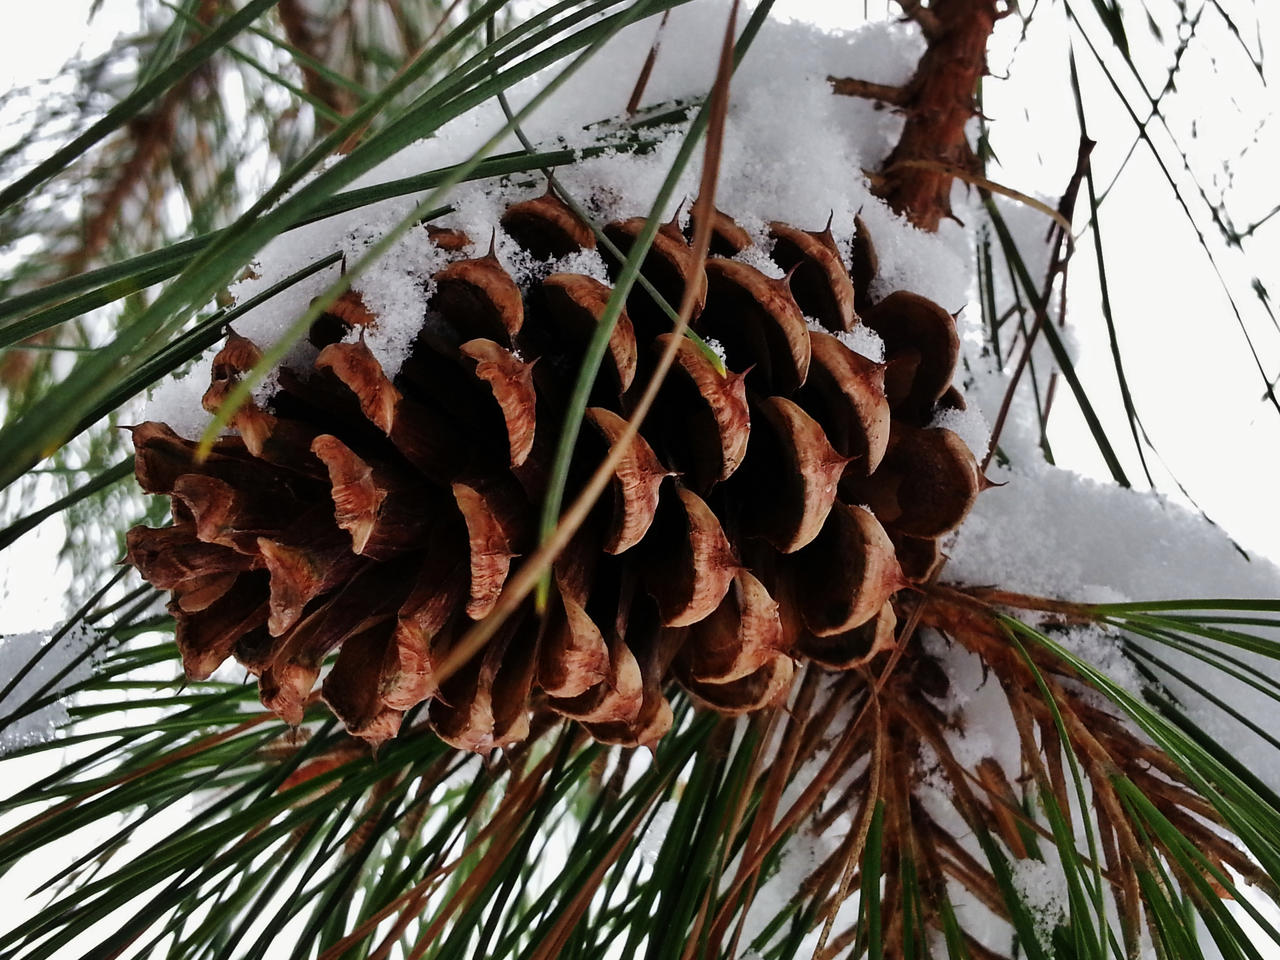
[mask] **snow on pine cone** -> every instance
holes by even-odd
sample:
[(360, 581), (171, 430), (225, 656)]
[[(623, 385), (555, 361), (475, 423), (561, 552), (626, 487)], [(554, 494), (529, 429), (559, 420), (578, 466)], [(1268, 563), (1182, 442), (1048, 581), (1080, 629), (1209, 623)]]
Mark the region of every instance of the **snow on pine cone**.
[[(653, 745), (673, 718), (663, 692), (672, 677), (700, 703), (728, 714), (761, 709), (786, 699), (797, 658), (838, 670), (862, 665), (895, 643), (894, 594), (929, 575), (938, 560), (937, 539), (960, 523), (983, 482), (969, 449), (949, 430), (927, 427), (938, 405), (963, 403), (950, 385), (958, 347), (953, 318), (937, 304), (905, 291), (868, 301), (877, 258), (860, 222), (848, 268), (830, 234), (772, 223), (773, 259), (789, 275), (775, 280), (734, 256), (752, 243), (745, 231), (718, 210), (693, 328), (723, 346), (727, 373), (697, 341), (685, 337), (656, 404), (589, 520), (554, 566), (554, 594), (544, 616), (529, 601), (466, 666), (437, 682), (435, 670), (468, 627), (491, 612), (509, 576), (534, 545), (536, 518), (572, 383), (611, 288), (587, 275), (553, 273), (524, 294), (494, 256), (455, 260), (436, 274), (426, 320), (399, 372), (388, 378), (360, 333), (380, 321), (350, 292), (309, 331), (318, 353), (311, 370), (282, 369), (270, 408), (245, 405), (203, 463), (193, 461), (194, 444), (156, 421), (133, 428), (138, 480), (145, 491), (172, 497), (172, 526), (130, 530), (127, 559), (155, 586), (171, 591), (177, 641), (188, 677), (204, 679), (229, 656), (257, 675), (263, 704), (297, 725), (328, 655), (338, 650), (321, 695), (351, 733), (376, 743), (396, 734), (405, 712), (422, 702), (433, 730), (452, 745), (483, 751), (525, 738), (535, 709), (574, 718), (601, 742)], [(575, 453), (569, 495), (605, 457), (670, 335), (670, 317), (638, 286), (612, 334)], [(596, 244), (592, 232), (551, 194), (509, 207), (501, 227), (535, 258), (561, 257)], [(658, 232), (642, 271), (667, 303), (677, 304), (692, 267), (693, 251), (674, 223)], [(260, 357), (253, 343), (232, 333), (215, 359), (204, 406), (212, 411)], [(868, 361), (839, 339), (860, 320), (885, 341), (885, 363)], [(608, 224), (604, 233), (625, 253), (645, 223), (639, 218)], [(437, 244), (459, 250), (471, 241), (457, 231), (432, 230)]]

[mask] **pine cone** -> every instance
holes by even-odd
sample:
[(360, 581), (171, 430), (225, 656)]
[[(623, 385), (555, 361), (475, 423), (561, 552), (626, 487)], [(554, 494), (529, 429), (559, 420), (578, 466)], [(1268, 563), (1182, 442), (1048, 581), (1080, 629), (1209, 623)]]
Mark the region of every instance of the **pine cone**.
[[(168, 591), (186, 673), (200, 680), (231, 656), (258, 676), (262, 703), (296, 725), (330, 652), (338, 650), (321, 695), (351, 733), (376, 743), (396, 734), (404, 712), (424, 701), (434, 731), (457, 747), (485, 751), (526, 737), (531, 710), (550, 710), (579, 721), (601, 742), (652, 745), (672, 724), (664, 689), (672, 676), (701, 704), (732, 715), (777, 704), (788, 694), (796, 657), (839, 670), (861, 665), (895, 643), (894, 593), (929, 575), (938, 559), (937, 539), (962, 521), (982, 483), (974, 458), (956, 434), (927, 426), (939, 404), (962, 402), (950, 387), (958, 346), (953, 318), (935, 303), (903, 291), (870, 303), (876, 256), (860, 221), (849, 272), (831, 235), (772, 223), (773, 257), (788, 277), (774, 280), (734, 256), (752, 243), (745, 231), (718, 210), (693, 329), (723, 345), (727, 374), (697, 342), (685, 337), (657, 403), (614, 473), (611, 489), (554, 567), (555, 590), (545, 617), (526, 604), (465, 667), (437, 683), (435, 669), (469, 625), (490, 613), (511, 572), (534, 546), (535, 518), (573, 379), (611, 290), (592, 277), (557, 272), (524, 294), (493, 255), (455, 261), (436, 274), (426, 322), (396, 376), (388, 377), (358, 333), (379, 320), (350, 292), (310, 330), (318, 354), (310, 371), (284, 369), (269, 408), (246, 404), (206, 461), (194, 463), (194, 445), (159, 422), (133, 428), (142, 489), (172, 498), (173, 525), (129, 531), (128, 559), (149, 582)], [(637, 287), (611, 338), (575, 454), (570, 496), (604, 458), (670, 335), (670, 319)], [(550, 194), (508, 208), (501, 225), (526, 250), (544, 260), (595, 246), (591, 230)], [(677, 303), (692, 268), (693, 253), (680, 229), (667, 223), (646, 258), (643, 272), (668, 303)], [(260, 356), (253, 343), (232, 333), (214, 362), (205, 408), (212, 411)], [(860, 320), (885, 341), (886, 363), (870, 362), (839, 339)], [(637, 218), (609, 224), (604, 233), (625, 252), (645, 223)], [(455, 251), (469, 242), (455, 231), (436, 231), (437, 243)]]

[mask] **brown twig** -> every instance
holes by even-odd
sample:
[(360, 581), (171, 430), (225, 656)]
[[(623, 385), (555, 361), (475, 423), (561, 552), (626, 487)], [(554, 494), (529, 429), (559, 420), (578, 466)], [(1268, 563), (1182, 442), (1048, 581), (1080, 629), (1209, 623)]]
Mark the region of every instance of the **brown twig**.
[(653, 69), (660, 46), (662, 36), (670, 14), (670, 9), (663, 13), (653, 40), (625, 109), (627, 116), (634, 116), (637, 111)]
[(905, 106), (908, 101), (908, 93), (905, 87), (888, 84), (882, 84), (850, 77), (840, 78), (830, 75), (826, 78), (832, 86), (833, 93), (844, 96), (849, 96), (878, 101), (900, 107)]

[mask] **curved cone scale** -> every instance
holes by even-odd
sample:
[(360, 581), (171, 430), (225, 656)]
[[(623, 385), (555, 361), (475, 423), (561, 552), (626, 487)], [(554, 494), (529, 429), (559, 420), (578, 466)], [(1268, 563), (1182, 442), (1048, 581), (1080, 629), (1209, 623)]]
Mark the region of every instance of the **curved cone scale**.
[(855, 216), (854, 222), (855, 228), (851, 249), (850, 276), (855, 292), (855, 308), (860, 315), (871, 308), (870, 290), (872, 282), (878, 273), (879, 264), (878, 256), (866, 225), (860, 216)]
[(179, 436), (165, 423), (145, 422), (129, 428), (135, 450), (135, 476), (143, 492), (158, 494), (171, 494), (178, 476), (194, 472), (220, 474), (229, 467), (239, 473), (249, 455), (240, 437), (223, 437), (215, 441), (212, 450), (202, 463), (197, 465), (194, 459), (196, 443)]
[(499, 648), (496, 652), (499, 664), (493, 683), (491, 696), (494, 721), (490, 748), (502, 749), (525, 739), (530, 731), (529, 700), (538, 669), (538, 629), (535, 621), (526, 617), (517, 621), (519, 625), (504, 649)]
[(930, 578), (941, 560), (942, 556), (937, 539), (913, 537), (891, 528), (888, 531), (904, 575), (909, 580), (916, 583), (925, 582)]
[(425, 406), (403, 395), (387, 377), (364, 343), (338, 343), (325, 348), (314, 363), (318, 369), (330, 372), (354, 395), (364, 416), (386, 436), (399, 453), (425, 476), (438, 484), (448, 483), (460, 473), (465, 457), (453, 428)]
[(391, 627), (385, 623), (347, 639), (341, 645), (336, 662), (322, 685), (322, 699), (345, 725), (348, 732), (365, 740), (375, 746), (394, 736), (398, 729), (404, 712), (386, 707), (380, 695), (379, 682), (381, 667), (391, 641)]
[(861, 495), (886, 525), (903, 534), (920, 538), (936, 538), (957, 527), (967, 514), (984, 484), (972, 453), (958, 435), (944, 428), (919, 429), (895, 422), (887, 454), (880, 470), (870, 478), (851, 484), (850, 495)]
[[(762, 569), (760, 564), (753, 565), (753, 569), (760, 573), (761, 578), (778, 604), (781, 633), (780, 651), (792, 652), (801, 636), (809, 632), (801, 613), (792, 579), (787, 569), (787, 564), (776, 562), (777, 558), (770, 557), (776, 561), (769, 564), (767, 570)], [(756, 541), (762, 549), (764, 543)]]
[(660, 739), (669, 731), (674, 720), (674, 715), (669, 703), (661, 694), (657, 694), (646, 702), (636, 720), (630, 723), (622, 722), (602, 723), (584, 722), (584, 726), (594, 739), (599, 743), (624, 747), (641, 747), (653, 750)]
[(933, 405), (948, 390), (959, 355), (959, 342), (954, 319), (946, 310), (927, 298), (905, 291), (896, 291), (875, 305), (863, 318), (863, 322), (883, 338), (887, 360), (891, 367), (899, 354), (910, 358), (910, 376), (886, 377), (893, 387), (889, 390), (891, 406), (896, 410), (901, 407), (908, 416), (927, 416)]
[[(721, 374), (691, 340), (682, 337), (676, 356), (676, 362), (663, 385), (655, 413), (650, 419), (651, 433), (664, 439), (663, 452), (669, 465), (681, 473), (689, 485), (705, 491), (717, 482), (727, 479), (738, 469), (747, 451), (751, 425), (744, 376), (735, 373)], [(664, 350), (673, 334), (664, 334), (656, 338), (655, 350)]]
[(479, 620), (488, 614), (496, 603), (509, 573), (511, 559), (519, 555), (514, 548), (520, 538), (521, 497), (511, 483), (457, 482), (451, 485), (455, 501), (467, 526), (470, 561), (470, 586), (466, 613), (472, 620)]
[(259, 695), (261, 703), (291, 727), (298, 727), (302, 723), (307, 702), (320, 672), (319, 667), (286, 662), (279, 665), (274, 665), (263, 671), (259, 678)]
[[(209, 465), (206, 472), (180, 474), (172, 482), (170, 491), (174, 505), (181, 505), (183, 518), (196, 524), (196, 535), (202, 540), (219, 543), (253, 554), (253, 534), (277, 532), (309, 510), (328, 485), (314, 482), (311, 477), (286, 472), (264, 464), (260, 466), (225, 459)], [(306, 457), (319, 465), (318, 461), (306, 450)]]
[(126, 562), (135, 567), (148, 582), (160, 589), (175, 589), (186, 580), (203, 575), (246, 571), (262, 565), (255, 556), (248, 556), (223, 545), (198, 541), (192, 524), (180, 524), (165, 528), (134, 527), (126, 534)]
[(319, 525), (301, 522), (275, 538), (259, 537), (257, 543), (259, 552), (270, 577), (270, 608), (269, 629), (273, 636), (280, 636), (295, 623), (308, 603), (347, 581), (368, 561), (350, 552), (350, 539), (335, 528), (331, 531)]
[(428, 703), (427, 713), (432, 728), (442, 740), (459, 749), (487, 754), (493, 746), (494, 722), (492, 695), (493, 685), (500, 663), (500, 654), (506, 643), (495, 637), (496, 641), (460, 668), (442, 684), (439, 694)]
[(681, 683), (695, 699), (715, 710), (730, 715), (742, 714), (780, 705), (784, 703), (791, 686), (794, 669), (793, 661), (787, 655), (775, 655), (769, 661), (747, 676), (724, 683), (705, 683), (681, 676)]
[(891, 407), (904, 416), (919, 420), (924, 415), (918, 410), (913, 414), (906, 404), (916, 380), (923, 358), (921, 352), (913, 346), (899, 348), (885, 362), (885, 388)]
[(519, 288), (494, 255), (474, 259), (455, 261), (432, 276), (435, 292), (429, 304), (457, 333), (461, 341), (486, 337), (508, 346), (524, 324), (524, 308)]
[(319, 349), (342, 340), (353, 329), (364, 329), (376, 325), (378, 318), (365, 304), (363, 297), (355, 290), (347, 290), (322, 314), (313, 322), (308, 333), (308, 340)]
[(433, 549), (418, 571), (414, 586), (399, 608), (391, 642), (385, 655), (379, 681), (380, 697), (388, 708), (406, 710), (435, 693), (434, 651), (443, 645), (440, 636), (467, 595), (468, 579), (466, 566), (447, 550)]
[[(557, 273), (548, 276), (541, 284), (551, 324), (558, 335), (572, 346), (573, 358), (580, 358), (602, 317), (611, 293), (610, 288), (594, 278), (578, 274)], [(603, 367), (610, 375), (618, 396), (626, 392), (633, 382), (637, 364), (637, 345), (633, 326), (624, 309), (617, 319), (609, 341), (608, 362)]]
[(172, 496), (184, 504), (195, 527), (195, 536), (202, 542), (224, 546), (250, 556), (256, 554), (256, 536), (277, 531), (298, 513), (298, 506), (279, 497), (251, 497), (243, 494), (225, 481), (209, 475), (184, 474), (173, 483)]
[(790, 570), (796, 601), (807, 628), (817, 636), (824, 637), (847, 632), (869, 621), (905, 582), (887, 534), (871, 512), (863, 508), (836, 502), (819, 536), (807, 547), (795, 555)]
[(584, 249), (595, 249), (595, 237), (589, 225), (580, 220), (561, 199), (549, 190), (546, 194), (508, 207), (499, 221), (501, 226), (522, 248), (541, 260), (559, 258)]
[(810, 634), (802, 635), (797, 644), (797, 652), (811, 660), (831, 669), (846, 670), (866, 664), (879, 654), (893, 648), (897, 619), (891, 604), (886, 602), (875, 617), (847, 632), (821, 637)]
[[(484, 752), (518, 743), (562, 714), (602, 743), (653, 747), (674, 722), (668, 684), (678, 680), (698, 705), (732, 715), (784, 705), (798, 656), (834, 670), (855, 668), (893, 645), (898, 590), (938, 570), (938, 536), (959, 523), (986, 482), (957, 436), (924, 426), (939, 407), (962, 408), (964, 399), (950, 383), (956, 356), (954, 320), (933, 303), (906, 292), (872, 303), (876, 256), (860, 219), (848, 265), (829, 231), (808, 232), (774, 221), (769, 248), (790, 275), (774, 280), (749, 265), (766, 256), (747, 231), (718, 209), (712, 213), (712, 251), (726, 256), (695, 272), (693, 251), (674, 222), (662, 226), (643, 266), (644, 279), (675, 309), (690, 283), (698, 331), (720, 342), (729, 370), (691, 336), (672, 344), (671, 316), (638, 284), (607, 339), (570, 460), (570, 499), (620, 439), (663, 349), (673, 345), (675, 361), (637, 435), (619, 454), (607, 490), (551, 565), (555, 588), (543, 610), (526, 599), (458, 671), (443, 667), (476, 621), (490, 616), (520, 558), (529, 553), (578, 375), (613, 292), (585, 274), (555, 273), (523, 292), (494, 255), (455, 260), (434, 275), (421, 327), (395, 373), (385, 369), (363, 338), (382, 321), (353, 290), (312, 325), (310, 366), (281, 366), (270, 403), (241, 406), (206, 458), (195, 461), (196, 444), (157, 422), (132, 427), (139, 485), (170, 498), (171, 527), (129, 531), (126, 558), (151, 584), (166, 590), (187, 675), (205, 678), (230, 655), (258, 678), (262, 703), (295, 726), (320, 698), (354, 735), (375, 745), (394, 735), (410, 709), (458, 748)], [(592, 247), (591, 231), (551, 194), (512, 206), (501, 221), (530, 263)], [(232, 333), (215, 356), (203, 406), (219, 408), (262, 358), (256, 344)], [(810, 331), (806, 314), (838, 333), (863, 316), (885, 338), (887, 362), (873, 364), (830, 333)], [(426, 228), (435, 247), (465, 257), (472, 241), (460, 231)], [(610, 223), (606, 232), (625, 253), (646, 225), (635, 218)]]
[(549, 703), (552, 709), (565, 716), (586, 723), (615, 723), (630, 724), (638, 717), (644, 704), (644, 686), (639, 663), (627, 644), (622, 639), (614, 638), (608, 646), (609, 665), (607, 674), (601, 682), (595, 684), (576, 697), (566, 698), (549, 697)]
[(259, 677), (274, 663), (278, 660), (288, 641), (290, 634), (279, 636), (272, 636), (264, 622), (264, 625), (240, 637), (236, 642), (233, 652), (235, 659), (249, 674)]
[(363, 415), (384, 433), (390, 435), (396, 419), (396, 409), (403, 396), (386, 375), (379, 363), (363, 342), (353, 343), (340, 343), (330, 344), (321, 351), (315, 362), (316, 369), (330, 371), (348, 388), (358, 401)]
[(822, 427), (832, 446), (841, 454), (852, 459), (849, 469), (861, 477), (877, 470), (887, 448), (890, 432), (890, 410), (884, 387), (884, 367), (854, 352), (831, 335), (815, 332), (811, 336), (812, 360), (807, 381), (795, 399)]
[(601, 565), (600, 552), (602, 548), (603, 538), (596, 524), (588, 523), (581, 527), (555, 561), (553, 566), (554, 578), (560, 594), (571, 598), (580, 605), (585, 606), (592, 594), (592, 588)]
[(854, 304), (854, 287), (829, 230), (818, 233), (806, 232), (784, 223), (776, 221), (770, 224), (770, 235), (776, 241), (770, 257), (785, 270), (792, 271), (790, 286), (793, 296), (805, 315), (813, 317), (827, 329), (838, 332), (852, 330), (857, 320)]
[[(671, 472), (665, 469), (645, 440), (638, 433), (629, 444), (625, 454), (614, 470), (612, 519), (602, 548), (609, 553), (619, 554), (639, 543), (649, 529), (657, 510), (661, 482)], [(612, 448), (626, 427), (626, 421), (605, 408), (588, 408), (585, 419), (602, 435), (607, 448)]]
[(640, 747), (652, 750), (660, 739), (670, 730), (674, 720), (674, 714), (668, 701), (658, 693), (645, 702), (635, 721), (628, 723), (624, 722), (602, 723), (585, 722), (584, 726), (597, 742), (624, 747)]
[[(712, 215), (710, 250), (711, 255), (728, 258), (735, 256), (753, 245), (753, 241), (750, 234), (725, 213), (714, 207)], [(689, 231), (691, 236), (696, 234), (698, 213), (701, 206), (696, 202), (691, 209)]]
[(781, 553), (791, 553), (811, 542), (817, 536), (836, 497), (838, 482), (848, 460), (833, 449), (818, 423), (792, 401), (776, 396), (763, 399), (755, 409), (755, 441), (733, 487), (741, 503), (741, 525), (744, 533), (765, 538)]
[(408, 589), (408, 565), (393, 565), (389, 568), (367, 564), (348, 580), (342, 589), (314, 608), (292, 628), (281, 644), (273, 645), (269, 660), (262, 669), (259, 690), (262, 703), (292, 725), (298, 725), (325, 656), (350, 638), (389, 622)]
[[(228, 423), (229, 427), (236, 430), (249, 453), (289, 472), (319, 478), (323, 476), (324, 470), (310, 454), (310, 444), (317, 432), (307, 425), (291, 420), (284, 421), (263, 411), (251, 401), (246, 401), (235, 412)], [(217, 412), (235, 384), (228, 382), (211, 388), (205, 394), (202, 401), (204, 408), (211, 413)]]
[[(678, 310), (687, 283), (694, 283), (695, 295), (693, 317), (701, 313), (707, 299), (707, 279), (704, 271), (693, 275), (694, 261), (693, 252), (681, 233), (672, 223), (659, 228), (642, 266), (642, 272), (673, 310)], [(670, 319), (637, 283), (629, 296), (627, 306), (633, 320), (643, 320), (657, 330), (670, 329)], [(647, 222), (638, 217), (607, 224), (603, 233), (626, 256)], [(612, 269), (616, 272), (622, 265), (614, 262)]]
[(239, 575), (233, 572), (224, 573), (202, 573), (178, 582), (172, 589), (172, 602), (178, 611), (188, 614), (199, 613), (209, 609), (213, 604), (227, 594), (235, 583)]
[(572, 597), (560, 594), (561, 607), (559, 613), (550, 619), (539, 650), (538, 685), (551, 697), (567, 699), (578, 697), (607, 678), (610, 670), (609, 650), (603, 635), (587, 613)]
[(490, 340), (478, 339), (463, 343), (459, 348), (461, 354), (475, 362), (475, 375), (489, 386), (501, 412), (508, 439), (510, 467), (522, 466), (533, 447), (536, 427), (536, 398), (532, 375), (533, 364), (520, 361), (509, 351)]
[[(367, 418), (355, 393), (332, 370), (315, 368), (305, 376), (285, 366), (278, 373), (280, 389), (272, 399), (272, 407), (280, 414), (281, 420), (311, 429), (313, 436), (325, 433), (341, 436), (353, 448), (377, 450), (386, 447), (387, 435)], [(309, 452), (307, 457), (315, 463), (319, 476), (324, 477), (327, 471)]]
[(938, 401), (937, 405), (939, 409), (951, 409), (963, 411), (967, 409), (967, 403), (962, 393), (954, 386), (950, 386)]
[(674, 485), (663, 493), (654, 525), (645, 541), (645, 580), (647, 588), (658, 604), (662, 623), (668, 626), (685, 626), (702, 620), (717, 607), (726, 593), (739, 566), (716, 516), (702, 499), (686, 488)]
[(177, 478), (193, 468), (193, 445), (178, 436), (165, 423), (145, 422), (130, 428), (135, 454), (135, 476), (140, 488), (146, 493), (159, 494), (170, 494)]
[[(261, 353), (251, 341), (232, 332), (214, 359), (211, 368), (210, 385), (202, 397), (202, 408), (211, 413), (218, 411), (231, 392), (239, 383), (243, 374), (252, 370), (261, 361)], [(245, 400), (237, 409), (227, 424), (238, 433), (252, 454), (261, 456), (269, 438), (276, 428), (276, 418), (264, 412), (251, 400)]]
[(652, 607), (646, 607), (634, 613), (629, 633), (644, 633), (643, 640), (637, 641), (641, 652), (637, 656), (640, 674), (643, 678), (642, 697), (639, 710), (633, 718), (589, 722), (585, 725), (593, 737), (602, 743), (653, 748), (657, 742), (670, 728), (673, 721), (673, 712), (663, 693), (663, 679), (667, 674), (676, 653), (685, 640), (685, 630), (656, 628), (652, 625)]
[(351, 536), (353, 553), (379, 560), (387, 560), (419, 547), (421, 539), (431, 524), (427, 499), (412, 477), (390, 465), (372, 464), (359, 457), (336, 437), (324, 435), (313, 441), (312, 450), (328, 468), (336, 523)]
[(683, 675), (700, 684), (736, 681), (754, 672), (772, 659), (784, 646), (783, 628), (778, 604), (758, 579), (744, 568), (735, 573), (733, 585), (717, 608), (706, 618), (689, 628), (689, 637), (679, 653)]
[(723, 344), (730, 368), (749, 371), (748, 382), (754, 389), (788, 395), (805, 383), (810, 362), (809, 330), (785, 280), (774, 280), (748, 264), (716, 258), (708, 261), (706, 269), (708, 281), (708, 305), (696, 325), (699, 332)]
[(176, 622), (175, 637), (186, 677), (194, 681), (205, 680), (231, 655), (239, 638), (256, 630), (266, 623), (268, 613), (266, 583), (261, 574), (238, 576), (231, 587), (211, 604), (199, 611), (200, 616), (192, 616), (178, 605), (170, 606)]
[(357, 291), (347, 290), (330, 306), (328, 312), (340, 319), (349, 327), (366, 327), (376, 325), (378, 317), (368, 309), (363, 298)]

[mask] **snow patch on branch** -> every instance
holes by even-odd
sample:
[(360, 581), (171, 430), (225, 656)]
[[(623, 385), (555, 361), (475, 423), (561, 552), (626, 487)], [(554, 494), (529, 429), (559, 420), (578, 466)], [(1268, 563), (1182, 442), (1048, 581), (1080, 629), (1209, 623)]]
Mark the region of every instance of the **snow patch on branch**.
[[(97, 636), (96, 631), (82, 622), (76, 624), (55, 640), (59, 630), (29, 632), (0, 638), (0, 691), (6, 690), (16, 677), (22, 676), (0, 699), (0, 755), (29, 745), (49, 741), (68, 718), (68, 702), (64, 691), (89, 677), (95, 658), (85, 653)], [(34, 710), (27, 709), (38, 704)]]

